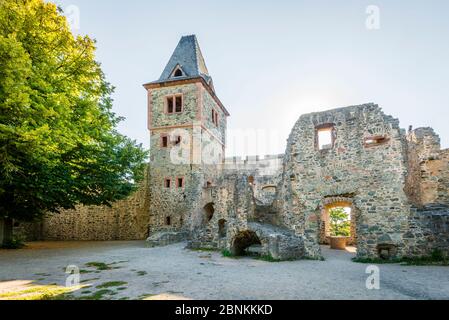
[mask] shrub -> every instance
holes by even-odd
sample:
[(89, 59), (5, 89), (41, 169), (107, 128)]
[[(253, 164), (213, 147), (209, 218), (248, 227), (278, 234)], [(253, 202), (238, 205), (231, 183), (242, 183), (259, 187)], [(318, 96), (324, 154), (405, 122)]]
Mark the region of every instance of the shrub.
[(5, 241), (1, 247), (1, 248), (6, 249), (12, 249), (10, 250), (16, 249), (20, 249), (25, 247), (26, 246), (22, 240), (17, 238), (14, 238), (8, 241)]
[(349, 237), (350, 235), (350, 229), (351, 223), (349, 220), (349, 216), (347, 212), (343, 208), (337, 207), (339, 208), (333, 208), (329, 210), (330, 224), (330, 228), (331, 236), (332, 236), (339, 237), (337, 236)]

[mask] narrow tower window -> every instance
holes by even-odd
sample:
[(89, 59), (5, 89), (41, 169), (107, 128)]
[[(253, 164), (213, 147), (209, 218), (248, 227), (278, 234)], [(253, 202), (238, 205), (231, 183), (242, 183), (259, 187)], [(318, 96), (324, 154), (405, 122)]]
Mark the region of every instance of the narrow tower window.
[(182, 111), (183, 105), (183, 101), (182, 96), (177, 96), (175, 97), (176, 103), (176, 108), (175, 112), (177, 113), (181, 113)]
[(184, 178), (180, 177), (181, 178), (177, 178), (177, 187), (180, 188), (184, 188)]
[(212, 123), (216, 126), (218, 126), (219, 122), (218, 117), (218, 112), (214, 109), (212, 109), (211, 113), (211, 117)]
[(161, 135), (161, 147), (163, 148), (167, 148), (169, 143), (169, 137), (167, 135), (163, 135), (162, 137)]
[(167, 189), (171, 188), (171, 180), (170, 178), (166, 178), (164, 184), (165, 188), (169, 188)]
[(174, 101), (173, 97), (167, 97), (167, 113), (171, 114), (172, 112), (173, 114), (174, 108)]

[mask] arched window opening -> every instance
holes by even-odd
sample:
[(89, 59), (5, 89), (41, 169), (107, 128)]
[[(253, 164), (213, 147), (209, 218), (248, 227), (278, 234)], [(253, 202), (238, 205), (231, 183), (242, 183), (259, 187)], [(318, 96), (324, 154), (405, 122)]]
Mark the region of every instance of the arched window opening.
[(213, 203), (207, 203), (209, 204), (205, 205), (203, 209), (204, 213), (204, 217), (206, 222), (210, 222), (212, 219), (215, 211)]

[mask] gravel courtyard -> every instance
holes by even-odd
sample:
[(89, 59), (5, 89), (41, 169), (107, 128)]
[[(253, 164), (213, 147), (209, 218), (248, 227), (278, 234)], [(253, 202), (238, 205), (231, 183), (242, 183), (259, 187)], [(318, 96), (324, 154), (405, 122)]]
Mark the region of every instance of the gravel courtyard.
[(97, 298), (106, 299), (271, 299), (279, 300), (302, 299), (449, 299), (449, 267), (423, 267), (392, 265), (380, 265), (380, 290), (367, 290), (365, 283), (369, 275), (365, 273), (367, 265), (352, 262), (353, 253), (341, 251), (333, 251), (323, 248), (326, 261), (301, 261), (273, 263), (248, 258), (234, 259), (222, 257), (219, 252), (203, 252), (184, 250), (185, 244), (179, 244), (166, 247), (149, 249), (144, 247), (144, 242), (54, 242), (32, 243), (26, 249), (15, 251), (0, 250), (0, 296), (42, 285), (54, 285), (64, 288), (66, 280), (65, 268), (69, 265), (76, 265), (80, 268), (82, 285), (87, 286), (71, 293), (71, 298), (88, 297), (103, 289)]

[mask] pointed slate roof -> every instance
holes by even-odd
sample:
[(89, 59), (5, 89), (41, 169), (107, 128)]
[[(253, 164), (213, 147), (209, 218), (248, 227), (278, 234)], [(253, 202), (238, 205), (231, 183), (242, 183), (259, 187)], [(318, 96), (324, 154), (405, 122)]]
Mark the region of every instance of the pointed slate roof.
[[(174, 52), (164, 70), (161, 76), (157, 82), (163, 82), (167, 81), (201, 77), (213, 88), (212, 79), (209, 74), (207, 67), (196, 37), (195, 35), (191, 35), (187, 36), (183, 36), (179, 42)], [(174, 77), (174, 73), (179, 68), (183, 72), (183, 76), (179, 77)]]
[[(182, 37), (163, 72), (159, 80), (153, 82), (147, 83), (143, 85), (147, 90), (152, 87), (156, 87), (163, 86), (172, 82), (196, 81), (197, 79), (201, 79), (207, 84), (206, 88), (211, 95), (227, 116), (230, 115), (216, 94), (211, 76), (210, 76), (207, 68), (196, 37), (195, 35), (190, 35)], [(178, 75), (180, 69), (183, 75)]]

